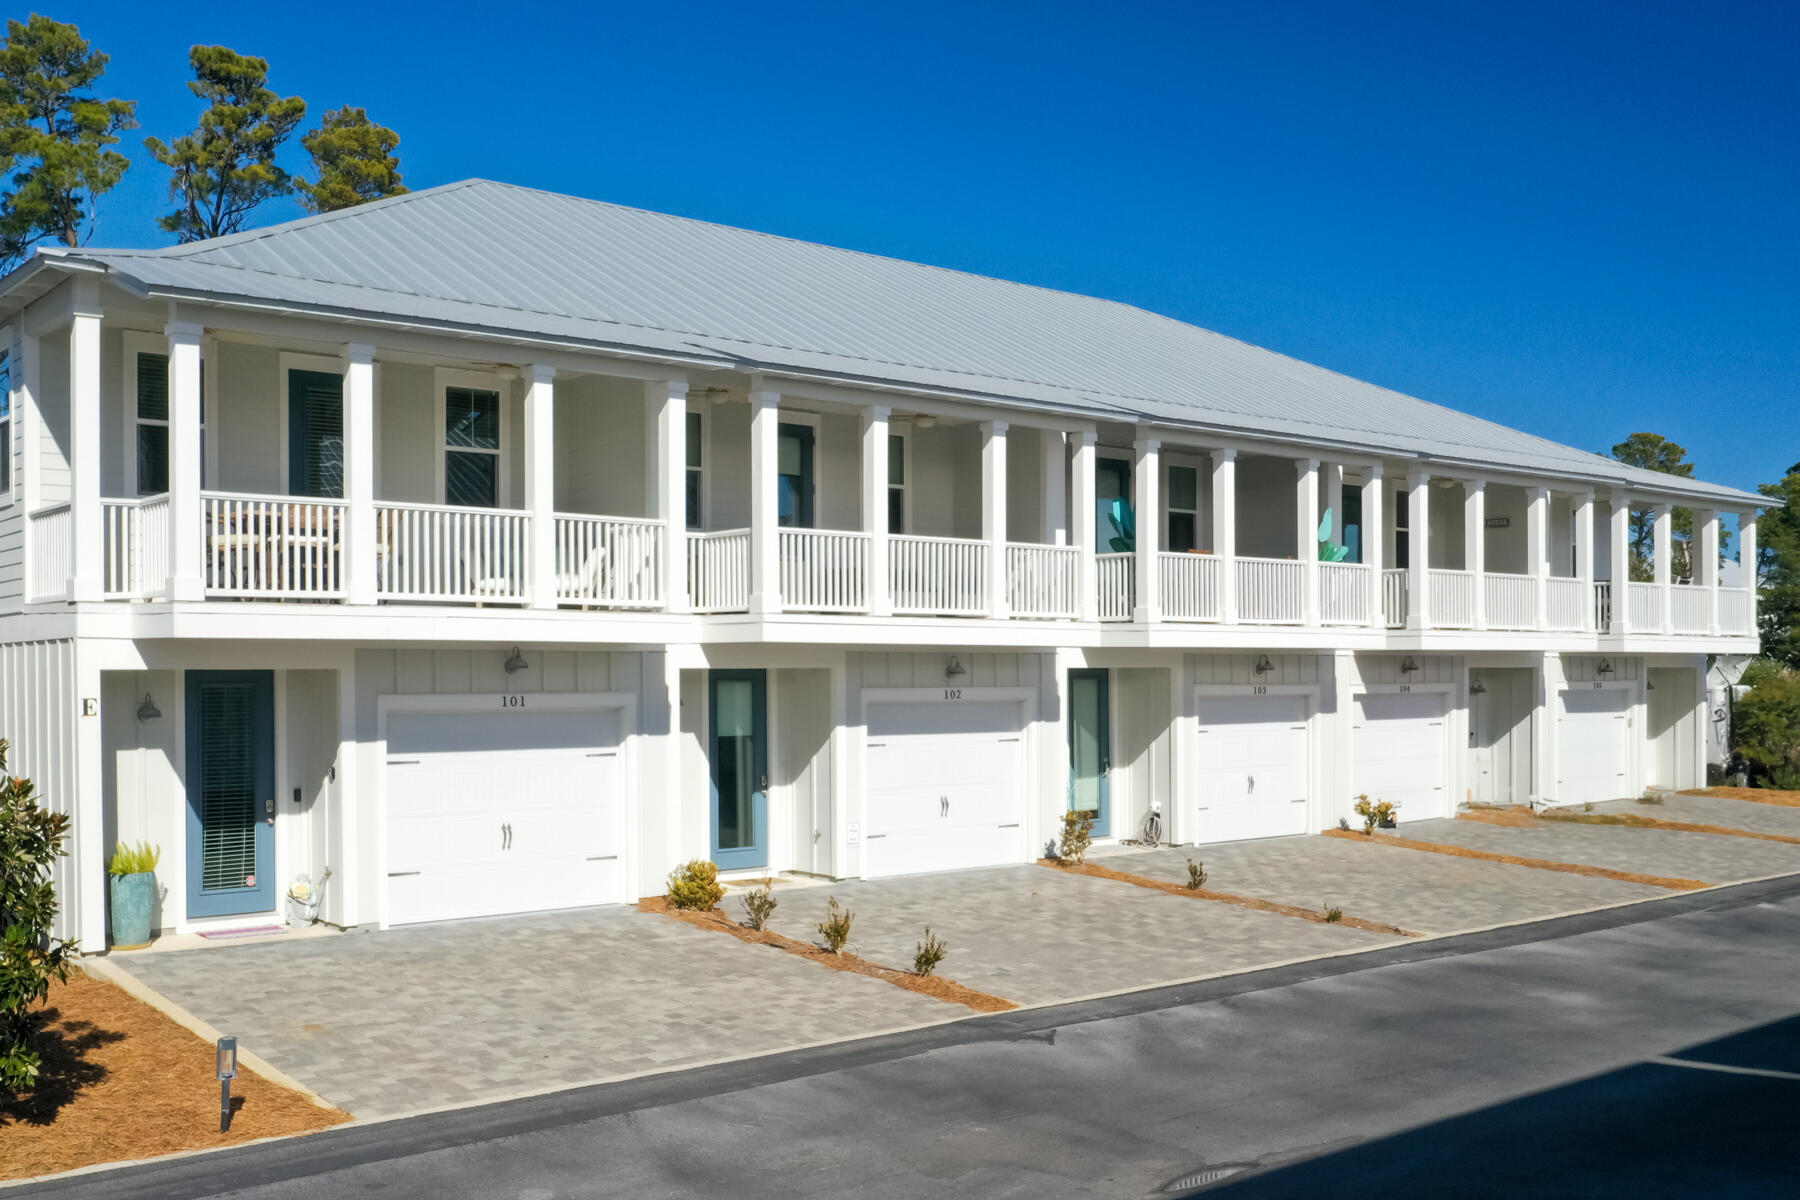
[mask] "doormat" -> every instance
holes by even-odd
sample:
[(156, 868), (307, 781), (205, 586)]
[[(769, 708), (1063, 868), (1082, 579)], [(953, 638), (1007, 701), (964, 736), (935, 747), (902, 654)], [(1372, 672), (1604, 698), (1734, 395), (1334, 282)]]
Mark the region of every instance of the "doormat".
[(286, 933), (286, 927), (272, 925), (234, 929), (201, 931), (198, 936), (210, 940), (226, 940), (238, 938), (277, 935)]

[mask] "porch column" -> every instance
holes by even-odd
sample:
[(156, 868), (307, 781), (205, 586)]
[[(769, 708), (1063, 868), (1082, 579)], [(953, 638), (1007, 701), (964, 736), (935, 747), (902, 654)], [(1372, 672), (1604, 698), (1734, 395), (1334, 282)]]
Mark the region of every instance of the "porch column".
[(165, 328), (168, 344), (168, 550), (167, 594), (172, 601), (197, 601), (204, 597), (204, 519), (202, 499), (201, 366), (202, 326), (196, 323), (172, 321)]
[(354, 342), (345, 347), (346, 366), (342, 402), (344, 494), (347, 510), (342, 564), (349, 604), (375, 604), (378, 585), (376, 524), (374, 508), (374, 449), (373, 346)]
[(1706, 628), (1710, 635), (1717, 636), (1720, 630), (1717, 589), (1718, 583), (1720, 514), (1716, 509), (1694, 510), (1696, 550), (1691, 551), (1694, 557), (1692, 586), (1703, 588), (1706, 611)]
[(1301, 565), (1302, 623), (1314, 627), (1320, 623), (1320, 584), (1319, 547), (1317, 535), (1319, 520), (1318, 512), (1319, 460), (1314, 458), (1296, 460), (1296, 512), (1297, 558)]
[(1545, 486), (1527, 488), (1527, 549), (1528, 571), (1532, 578), (1533, 628), (1542, 629), (1546, 623), (1548, 594), (1548, 574), (1547, 533), (1549, 494)]
[(1672, 632), (1671, 584), (1672, 580), (1672, 513), (1670, 505), (1665, 501), (1659, 501), (1653, 507), (1653, 580), (1656, 586), (1659, 611), (1660, 632), (1667, 634)]
[(1631, 509), (1629, 495), (1616, 491), (1611, 498), (1609, 545), (1611, 597), (1611, 633), (1621, 635), (1629, 631), (1630, 531)]
[(1369, 625), (1378, 630), (1386, 628), (1384, 604), (1385, 584), (1384, 529), (1384, 471), (1379, 463), (1365, 469), (1362, 477), (1361, 500), (1360, 556), (1369, 574)]
[(1408, 474), (1408, 596), (1406, 629), (1415, 631), (1430, 629), (1429, 565), (1429, 488), (1431, 477), (1426, 471), (1415, 469)]
[(1069, 543), (1069, 531), (1066, 511), (1067, 493), (1065, 481), (1067, 458), (1064, 433), (1060, 430), (1040, 429), (1042, 458), (1040, 470), (1042, 482), (1043, 541), (1049, 545), (1064, 545)]
[(1214, 554), (1218, 561), (1219, 606), (1221, 623), (1232, 624), (1237, 622), (1236, 551), (1236, 516), (1235, 449), (1222, 448), (1211, 451), (1212, 545)]
[(986, 585), (989, 617), (1005, 620), (1008, 615), (1006, 557), (1007, 531), (1007, 508), (1006, 455), (1008, 422), (1001, 420), (981, 422), (982, 492), (982, 537), (987, 543), (988, 556)]
[(1748, 632), (1754, 634), (1758, 627), (1757, 603), (1758, 593), (1757, 544), (1756, 540), (1757, 510), (1751, 509), (1740, 512), (1738, 540), (1740, 587), (1747, 589), (1746, 608), (1748, 615)]
[(688, 461), (687, 432), (687, 382), (681, 378), (646, 382), (646, 398), (651, 411), (655, 445), (653, 451), (654, 489), (652, 517), (663, 522), (664, 551), (661, 558), (660, 588), (665, 612), (688, 612), (690, 605), (687, 576), (687, 546), (686, 477)]
[(77, 602), (101, 600), (104, 586), (104, 533), (101, 511), (101, 314), (96, 285), (92, 280), (78, 280), (69, 338), (70, 515), (72, 546), (72, 567), (68, 598)]
[(1595, 500), (1593, 491), (1589, 489), (1578, 494), (1574, 514), (1575, 570), (1583, 598), (1581, 631), (1593, 632), (1595, 624), (1594, 604), (1591, 599), (1594, 593), (1595, 561)]
[(555, 513), (554, 367), (534, 363), (525, 369), (524, 422), (524, 486), (528, 533), (529, 608), (555, 610), (558, 602)]
[(862, 517), (864, 530), (869, 536), (867, 584), (867, 601), (870, 614), (878, 616), (891, 615), (892, 608), (888, 582), (889, 544), (889, 431), (890, 407), (875, 404), (861, 410)]
[(1465, 480), (1463, 485), (1464, 495), (1464, 540), (1465, 568), (1472, 575), (1473, 605), (1473, 628), (1479, 630), (1487, 628), (1485, 578), (1485, 480)]
[(1080, 620), (1090, 622), (1098, 620), (1097, 555), (1096, 435), (1094, 430), (1083, 430), (1070, 435), (1073, 444), (1071, 469), (1072, 479), (1072, 511), (1070, 515), (1070, 541), (1078, 550), (1078, 615)]
[(1133, 620), (1139, 624), (1161, 621), (1160, 562), (1161, 531), (1160, 490), (1160, 438), (1139, 438), (1134, 441), (1133, 483), (1135, 514), (1135, 543), (1134, 566), (1136, 598)]
[(751, 416), (750, 463), (751, 502), (749, 612), (755, 616), (779, 613), (782, 607), (779, 583), (779, 392), (763, 387), (758, 380), (748, 393)]

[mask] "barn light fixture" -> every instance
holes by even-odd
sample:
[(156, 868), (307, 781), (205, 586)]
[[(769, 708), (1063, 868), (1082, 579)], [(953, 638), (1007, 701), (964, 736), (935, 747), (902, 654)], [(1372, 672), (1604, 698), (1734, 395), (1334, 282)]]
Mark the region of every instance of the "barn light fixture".
[(1609, 658), (1601, 658), (1596, 668), (1596, 672), (1602, 676), (1614, 674), (1614, 668)]
[(1487, 690), (1483, 681), (1479, 679), (1475, 679), (1470, 683), (1468, 691), (1472, 695), (1479, 695), (1486, 694)]
[(1408, 674), (1417, 672), (1420, 668), (1411, 656), (1406, 656), (1400, 665), (1399, 669), (1402, 674)]
[(1266, 655), (1261, 655), (1258, 659), (1253, 669), (1255, 673), (1260, 676), (1273, 672), (1274, 668), (1270, 658)]
[(944, 671), (945, 680), (949, 680), (965, 676), (967, 672), (956, 655), (950, 655)]
[(529, 663), (522, 654), (519, 647), (515, 645), (504, 665), (505, 672), (510, 675), (529, 669)]
[(137, 711), (137, 719), (141, 722), (147, 722), (161, 719), (162, 715), (160, 711), (154, 703), (150, 693), (146, 692), (143, 702)]
[(1656, 690), (1656, 686), (1652, 680), (1646, 680), (1646, 691), (1651, 691)]

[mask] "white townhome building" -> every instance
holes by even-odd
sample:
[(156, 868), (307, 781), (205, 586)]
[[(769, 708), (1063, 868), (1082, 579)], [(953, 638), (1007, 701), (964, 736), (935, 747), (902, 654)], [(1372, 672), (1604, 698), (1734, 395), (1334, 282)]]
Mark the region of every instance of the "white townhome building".
[[(1737, 553), (1752, 561), (1757, 495), (1630, 468), (1123, 305), (491, 182), (473, 181), (174, 249), (44, 251), (0, 283), (8, 384), (0, 488), (0, 724), (20, 772), (73, 817), (72, 854), (60, 872), (68, 928), (95, 950), (106, 941), (105, 858), (117, 838), (162, 846), (160, 928), (191, 930), (276, 920), (290, 879), (325, 876), (323, 917), (340, 925), (379, 925), (629, 900), (654, 891), (675, 862), (709, 856), (728, 871), (860, 877), (1026, 861), (1040, 854), (1069, 807), (1095, 812), (1100, 836), (1134, 837), (1152, 811), (1177, 843), (1302, 834), (1335, 825), (1361, 793), (1399, 803), (1403, 821), (1451, 814), (1465, 800), (1577, 802), (1701, 780), (1705, 656), (1754, 651), (1754, 592), (1719, 581), (1721, 513), (1738, 517)], [(1628, 522), (1655, 513), (1654, 580), (1628, 583)], [(1694, 579), (1672, 579), (1671, 507), (1696, 511)]]

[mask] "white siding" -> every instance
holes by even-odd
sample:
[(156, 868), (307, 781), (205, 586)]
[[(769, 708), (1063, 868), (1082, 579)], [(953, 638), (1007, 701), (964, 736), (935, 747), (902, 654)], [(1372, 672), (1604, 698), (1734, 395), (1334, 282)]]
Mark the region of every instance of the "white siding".
[(67, 330), (46, 333), (40, 340), (39, 452), (39, 506), (51, 506), (70, 500), (69, 414), (69, 352)]
[(217, 482), (208, 477), (209, 486), (224, 490), (268, 494), (281, 492), (283, 432), (281, 428), (279, 352), (274, 348), (222, 342), (216, 346), (213, 357), (219, 384), (208, 388), (206, 420), (209, 426), (209, 436), (217, 440)]
[(586, 377), (556, 381), (556, 503), (558, 511), (632, 517), (649, 515), (649, 465), (653, 451), (648, 426), (648, 410), (642, 383)]
[[(71, 640), (0, 644), (0, 735), (10, 742), (7, 770), (12, 775), (32, 779), (40, 802), (51, 810), (74, 815), (76, 804), (77, 778), (75, 653)], [(95, 855), (102, 853), (104, 831), (84, 831), (72, 823), (64, 855), (51, 869), (60, 907), (55, 927), (58, 936), (70, 937), (79, 925), (78, 898), (74, 881), (76, 856), (91, 847)], [(100, 862), (88, 862), (89, 869), (102, 870)]]
[(437, 481), (436, 455), (443, 436), (436, 426), (436, 404), (433, 369), (422, 365), (380, 363), (376, 405), (380, 447), (377, 494), (380, 500), (430, 504), (442, 502)]
[(1237, 462), (1237, 553), (1242, 556), (1284, 559), (1295, 559), (1297, 548), (1296, 525), (1296, 466), (1293, 460), (1262, 457), (1242, 457)]

